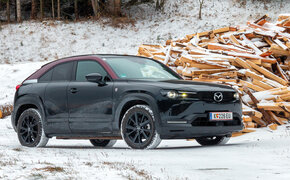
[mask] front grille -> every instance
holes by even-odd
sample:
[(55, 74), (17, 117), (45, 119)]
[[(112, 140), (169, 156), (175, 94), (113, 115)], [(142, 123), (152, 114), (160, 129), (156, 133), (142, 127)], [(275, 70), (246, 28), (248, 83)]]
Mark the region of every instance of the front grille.
[[(198, 94), (198, 98), (201, 100), (209, 102), (217, 102), (214, 99), (214, 94), (217, 92), (213, 91), (209, 91), (207, 92), (199, 92)], [(235, 100), (233, 94), (234, 96), (234, 92), (221, 92), (223, 97), (222, 101), (220, 101), (220, 103), (227, 102)]]
[(192, 123), (191, 122), (192, 126), (236, 126), (241, 125), (241, 120), (239, 118), (235, 117), (234, 118), (232, 121), (209, 121), (209, 118), (205, 117), (200, 117), (196, 118)]

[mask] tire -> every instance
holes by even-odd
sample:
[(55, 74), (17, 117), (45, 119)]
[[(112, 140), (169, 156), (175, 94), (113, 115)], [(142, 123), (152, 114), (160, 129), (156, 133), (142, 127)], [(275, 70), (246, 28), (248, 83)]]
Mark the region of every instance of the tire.
[(211, 137), (203, 137), (195, 138), (198, 143), (203, 146), (219, 145), (225, 144), (229, 141), (230, 137), (224, 136), (215, 136)]
[(97, 139), (90, 139), (91, 144), (96, 147), (112, 147), (117, 141), (118, 140), (113, 140)]
[(49, 139), (49, 138), (46, 137), (43, 127), (42, 118), (39, 111), (37, 109), (31, 108), (24, 111), (19, 118), (19, 120), (17, 126), (17, 132), (19, 141), (22, 146), (31, 147), (44, 147), (47, 143)]
[(126, 111), (125, 115), (123, 117), (121, 124), (121, 134), (123, 139), (130, 148), (135, 149), (154, 149), (160, 144), (161, 140), (159, 135), (155, 127), (155, 120), (154, 115), (152, 110), (149, 106), (145, 105), (135, 105)]

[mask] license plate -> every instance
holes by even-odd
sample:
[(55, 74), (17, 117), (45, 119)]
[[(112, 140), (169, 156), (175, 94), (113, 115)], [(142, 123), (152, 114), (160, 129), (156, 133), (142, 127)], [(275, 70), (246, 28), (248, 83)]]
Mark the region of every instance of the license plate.
[(233, 120), (233, 113), (231, 112), (210, 112), (210, 121), (226, 121)]

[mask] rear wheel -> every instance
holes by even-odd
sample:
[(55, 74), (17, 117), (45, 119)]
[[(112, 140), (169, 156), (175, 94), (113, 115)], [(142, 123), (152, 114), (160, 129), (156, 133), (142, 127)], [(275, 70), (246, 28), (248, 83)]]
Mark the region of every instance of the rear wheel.
[(17, 132), (19, 141), (23, 146), (32, 147), (44, 147), (47, 143), (49, 139), (45, 135), (43, 127), (42, 118), (39, 111), (36, 109), (31, 108), (24, 111), (19, 118), (19, 121), (17, 125)]
[(230, 137), (224, 136), (213, 136), (209, 137), (203, 137), (195, 138), (198, 143), (203, 146), (218, 145), (225, 144), (229, 141)]
[(155, 121), (153, 112), (149, 106), (145, 105), (136, 105), (127, 110), (127, 111), (123, 117), (121, 125), (121, 134), (124, 140), (127, 144), (130, 147), (134, 149), (154, 149), (160, 144), (161, 140), (159, 135), (156, 130), (155, 125)]
[(91, 144), (96, 147), (112, 147), (117, 141), (118, 140), (114, 140), (98, 139), (90, 139)]

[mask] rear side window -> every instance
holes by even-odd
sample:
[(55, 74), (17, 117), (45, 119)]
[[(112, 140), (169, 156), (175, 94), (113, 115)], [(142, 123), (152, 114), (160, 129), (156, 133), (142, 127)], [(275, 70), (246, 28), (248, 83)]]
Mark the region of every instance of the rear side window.
[(44, 74), (39, 78), (39, 82), (44, 82), (51, 81), (53, 69), (50, 70)]
[(94, 61), (89, 61), (90, 60), (86, 61), (79, 61), (77, 66), (76, 77), (76, 81), (83, 81), (81, 82), (87, 81), (85, 77), (87, 75), (91, 73), (98, 73), (102, 75), (103, 77), (107, 76), (107, 72), (104, 69), (98, 62)]
[(58, 65), (55, 67), (54, 67), (52, 75), (52, 79), (50, 80), (55, 81), (70, 81), (71, 79), (73, 67), (73, 62), (68, 62), (70, 63), (65, 63)]

